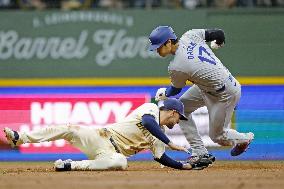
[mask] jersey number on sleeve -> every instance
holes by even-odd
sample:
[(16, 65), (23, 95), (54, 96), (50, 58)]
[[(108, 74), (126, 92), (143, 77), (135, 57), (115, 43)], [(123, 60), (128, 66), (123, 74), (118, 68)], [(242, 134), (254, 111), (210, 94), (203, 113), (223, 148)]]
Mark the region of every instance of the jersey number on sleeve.
[(198, 57), (200, 60), (200, 61), (209, 63), (215, 65), (216, 65), (216, 61), (215, 60), (206, 49), (202, 46), (200, 46), (199, 49), (199, 53)]

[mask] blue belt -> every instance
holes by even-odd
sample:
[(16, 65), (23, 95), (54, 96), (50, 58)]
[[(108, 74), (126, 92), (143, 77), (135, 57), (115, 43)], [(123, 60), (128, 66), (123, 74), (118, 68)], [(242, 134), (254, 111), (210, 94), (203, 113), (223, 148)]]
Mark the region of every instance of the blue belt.
[[(117, 153), (121, 153), (118, 147), (118, 146), (112, 137), (112, 135), (109, 139), (111, 143), (115, 149)], [(109, 132), (107, 128), (103, 128), (103, 129), (105, 132)]]

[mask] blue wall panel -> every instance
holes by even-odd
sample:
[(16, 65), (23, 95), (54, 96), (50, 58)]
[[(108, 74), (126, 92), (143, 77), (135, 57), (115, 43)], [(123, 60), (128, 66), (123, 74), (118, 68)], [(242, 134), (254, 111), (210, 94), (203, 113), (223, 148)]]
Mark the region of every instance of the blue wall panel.
[[(215, 149), (209, 150), (220, 160), (275, 160), (284, 159), (284, 86), (243, 86), (241, 99), (236, 110), (236, 126), (238, 131), (245, 132), (252, 131), (255, 135), (255, 139), (252, 143), (249, 150), (245, 153), (238, 157), (230, 157), (230, 149)], [(64, 94), (117, 93), (143, 93), (148, 92), (153, 98), (156, 91), (160, 86), (155, 87), (28, 87), (6, 88), (0, 88), (0, 94), (4, 95), (7, 94)], [(30, 161), (43, 160), (49, 161), (61, 158), (66, 159), (70, 158), (77, 159), (87, 159), (83, 154), (22, 154), (15, 150), (0, 150), (0, 160), (5, 161), (17, 161), (21, 160), (25, 161), (30, 160)], [(148, 152), (144, 152), (131, 157), (130, 160), (148, 160), (152, 159), (152, 155)], [(188, 156), (184, 153), (169, 151), (169, 155), (178, 159), (183, 159)]]

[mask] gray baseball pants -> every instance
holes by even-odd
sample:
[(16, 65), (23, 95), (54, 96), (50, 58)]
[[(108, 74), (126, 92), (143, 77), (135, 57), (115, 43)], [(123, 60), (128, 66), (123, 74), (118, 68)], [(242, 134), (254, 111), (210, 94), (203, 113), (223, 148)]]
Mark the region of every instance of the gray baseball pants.
[(244, 133), (240, 133), (235, 130), (229, 128), (231, 119), (234, 109), (240, 98), (241, 94), (241, 87), (238, 81), (232, 77), (225, 82), (225, 87), (224, 91), (220, 92), (209, 92), (202, 90), (196, 85), (194, 85), (183, 94), (179, 99), (184, 103), (185, 109), (185, 115), (188, 116), (188, 121), (180, 121), (179, 125), (184, 133), (186, 138), (190, 145), (192, 150), (192, 156), (203, 155), (208, 153), (199, 134), (195, 123), (192, 117), (191, 113), (197, 109), (201, 107), (206, 106), (208, 110), (209, 116), (209, 136), (214, 142), (219, 144), (223, 146), (230, 146), (248, 139)]

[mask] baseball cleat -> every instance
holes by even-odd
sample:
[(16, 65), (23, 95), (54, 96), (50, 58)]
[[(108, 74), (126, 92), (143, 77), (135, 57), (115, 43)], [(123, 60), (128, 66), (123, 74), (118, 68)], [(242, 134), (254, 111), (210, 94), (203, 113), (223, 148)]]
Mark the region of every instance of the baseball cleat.
[(72, 160), (70, 159), (64, 160), (64, 161), (60, 159), (59, 159), (55, 161), (54, 164), (55, 171), (71, 171), (71, 164)]
[(193, 156), (189, 157), (188, 161), (194, 163), (199, 162), (197, 161), (207, 162), (208, 164), (212, 164), (215, 160), (216, 159), (215, 156), (214, 156), (211, 154), (206, 154), (198, 156)]
[(215, 162), (216, 158), (216, 157), (211, 154), (206, 154), (202, 156), (202, 160), (203, 158), (206, 159), (207, 159), (211, 161), (212, 163)]
[(231, 156), (237, 156), (241, 154), (247, 150), (249, 146), (249, 145), (252, 141), (254, 138), (254, 134), (250, 132), (245, 134), (247, 135), (249, 139), (246, 141), (241, 143), (237, 143), (232, 149), (231, 152)]
[(211, 164), (216, 160), (215, 156), (214, 156), (211, 154), (205, 154), (203, 155), (198, 156), (194, 156), (188, 157), (190, 158), (186, 161), (189, 163), (198, 163), (203, 165), (204, 167), (205, 168), (209, 166)]
[(19, 135), (17, 131), (14, 131), (9, 128), (5, 127), (3, 131), (4, 131), (8, 142), (11, 146), (13, 148), (15, 147), (19, 139)]
[(191, 164), (192, 168), (192, 170), (202, 170), (206, 168), (207, 167), (209, 166), (198, 163), (196, 164), (193, 164), (195, 163)]

